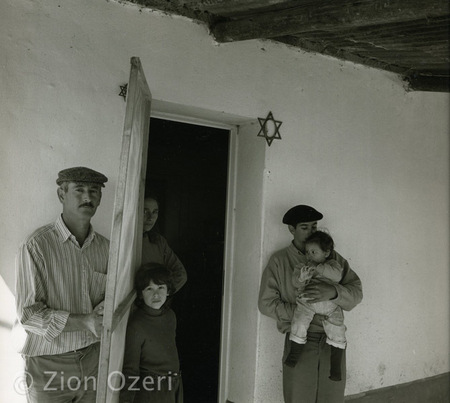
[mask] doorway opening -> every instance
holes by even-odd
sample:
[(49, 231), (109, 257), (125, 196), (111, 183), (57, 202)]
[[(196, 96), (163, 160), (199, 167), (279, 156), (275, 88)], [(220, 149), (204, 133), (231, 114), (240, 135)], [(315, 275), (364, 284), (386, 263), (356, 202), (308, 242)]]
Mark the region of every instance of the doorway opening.
[(177, 342), (181, 365), (185, 402), (190, 403), (212, 403), (218, 400), (220, 358), (224, 260), (224, 249), (230, 132), (228, 130), (178, 122), (151, 117), (148, 151), (146, 182), (146, 193), (156, 196), (159, 201), (159, 218), (157, 224), (159, 232), (163, 235), (186, 268), (188, 280), (184, 287), (175, 295), (172, 306), (177, 316)]

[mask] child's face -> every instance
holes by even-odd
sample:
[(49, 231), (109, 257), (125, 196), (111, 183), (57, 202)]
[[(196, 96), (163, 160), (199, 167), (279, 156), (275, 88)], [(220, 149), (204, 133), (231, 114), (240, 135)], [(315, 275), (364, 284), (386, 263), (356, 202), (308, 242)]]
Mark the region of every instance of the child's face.
[(307, 243), (305, 247), (306, 251), (307, 259), (315, 263), (323, 263), (330, 254), (330, 251), (323, 251), (317, 243)]
[(159, 284), (161, 285), (155, 284), (151, 279), (149, 284), (142, 292), (142, 296), (144, 301), (146, 305), (154, 309), (160, 309), (162, 305), (166, 302), (168, 294), (168, 289), (166, 284)]

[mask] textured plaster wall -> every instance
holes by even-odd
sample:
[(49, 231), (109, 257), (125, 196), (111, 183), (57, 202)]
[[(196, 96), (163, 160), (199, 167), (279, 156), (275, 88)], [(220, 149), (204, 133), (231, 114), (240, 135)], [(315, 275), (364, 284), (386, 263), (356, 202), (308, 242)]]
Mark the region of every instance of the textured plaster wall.
[[(266, 261), (272, 252), (290, 242), (289, 232), (279, 223), (283, 212), (295, 203), (312, 204), (325, 214), (323, 224), (332, 232), (339, 250), (364, 281), (364, 302), (346, 316), (349, 344), (347, 394), (419, 379), (448, 371), (449, 309), (448, 202), (449, 189), (448, 170), (449, 94), (406, 93), (397, 77), (383, 72), (295, 50), (266, 41), (252, 41), (217, 46), (204, 27), (190, 21), (103, 0), (3, 0), (0, 5), (1, 145), (0, 149), (2, 196), (0, 203), (0, 267), (2, 279), (2, 320), (6, 326), (13, 320), (12, 296), (14, 257), (21, 240), (35, 228), (54, 219), (61, 209), (56, 197), (56, 171), (68, 166), (87, 165), (104, 173), (110, 178), (93, 224), (98, 231), (109, 237), (125, 106), (118, 87), (127, 81), (130, 56), (140, 56), (154, 99), (250, 118), (263, 117), (270, 111), (282, 122), (281, 137), (265, 150), (264, 201), (257, 200), (262, 191), (248, 187), (247, 201), (260, 210), (263, 237), (258, 242), (262, 254), (248, 258), (242, 248), (235, 244), (236, 259), (253, 267), (238, 267), (248, 273), (236, 277), (231, 311), (239, 321), (232, 323), (231, 364), (249, 379), (230, 380), (227, 396), (236, 403), (281, 401), (281, 357), (282, 335), (277, 333), (274, 320), (260, 316), (256, 308), (257, 288), (263, 267), (250, 262)], [(18, 357), (8, 353), (4, 395), (1, 400), (13, 402), (18, 396), (12, 389), (12, 374)], [(248, 354), (240, 356), (233, 343), (254, 344), (254, 360), (249, 362)], [(263, 141), (256, 137), (246, 142), (247, 162), (253, 170), (252, 145)], [(243, 306), (247, 315), (254, 315), (246, 327), (238, 306)]]

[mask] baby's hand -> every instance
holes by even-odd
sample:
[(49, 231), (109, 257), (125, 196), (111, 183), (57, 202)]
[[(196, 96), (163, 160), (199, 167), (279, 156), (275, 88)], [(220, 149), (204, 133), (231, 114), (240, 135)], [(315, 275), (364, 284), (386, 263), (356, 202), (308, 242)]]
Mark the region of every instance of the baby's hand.
[(314, 269), (314, 267), (308, 266), (304, 266), (300, 268), (299, 279), (299, 281), (304, 282), (311, 279), (313, 275)]

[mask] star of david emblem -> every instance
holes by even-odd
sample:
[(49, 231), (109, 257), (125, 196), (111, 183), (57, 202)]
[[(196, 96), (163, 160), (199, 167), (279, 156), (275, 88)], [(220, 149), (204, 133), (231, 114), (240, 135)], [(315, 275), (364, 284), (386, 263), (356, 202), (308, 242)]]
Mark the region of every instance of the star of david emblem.
[(274, 119), (272, 112), (269, 112), (266, 118), (258, 118), (261, 128), (257, 136), (265, 138), (269, 147), (274, 139), (280, 139), (281, 141), (281, 136), (279, 131), (280, 125), (281, 127), (282, 122)]
[(126, 100), (127, 92), (127, 88), (128, 84), (126, 84), (122, 86), (121, 84), (120, 89), (121, 90), (119, 94), (118, 95), (123, 97), (125, 102)]

